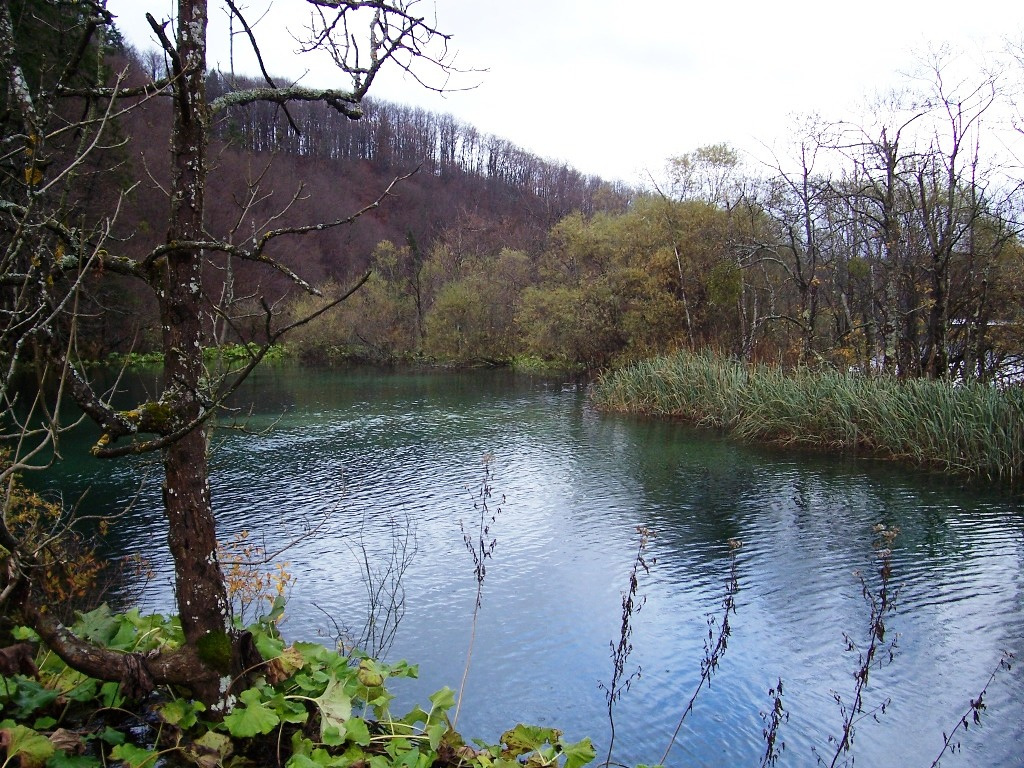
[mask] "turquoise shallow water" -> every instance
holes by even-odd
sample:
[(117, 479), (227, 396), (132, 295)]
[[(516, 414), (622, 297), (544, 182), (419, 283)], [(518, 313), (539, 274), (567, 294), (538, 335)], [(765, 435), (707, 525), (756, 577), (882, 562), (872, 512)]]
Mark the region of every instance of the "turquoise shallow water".
[[(743, 540), (737, 559), (739, 585), (730, 641), (717, 673), (683, 726), (668, 763), (680, 766), (758, 765), (764, 750), (761, 713), (771, 705), (767, 690), (782, 677), (789, 718), (780, 735), (786, 746), (779, 765), (811, 766), (839, 732), (841, 717), (834, 695), (849, 700), (857, 661), (844, 639), (865, 640), (868, 610), (855, 572), (873, 573), (872, 526), (879, 521), (902, 528), (892, 556), (899, 598), (888, 628), (899, 636), (894, 662), (871, 673), (867, 704), (886, 708), (857, 726), (853, 753), (863, 766), (927, 766), (1005, 651), (1024, 654), (1024, 516), (1019, 502), (989, 489), (959, 489), (941, 479), (870, 462), (777, 452), (739, 445), (674, 424), (600, 415), (589, 407), (585, 388), (502, 373), (419, 374), (313, 371), (282, 366), (261, 370), (249, 390), (256, 403), (243, 431), (220, 429), (213, 440), (213, 492), (222, 539), (247, 529), (271, 550), (300, 537), (282, 557), (296, 576), (284, 629), (288, 636), (329, 642), (339, 626), (360, 630), (367, 612), (362, 549), (377, 563), (388, 562), (396, 532), (411, 531), (413, 555), (403, 576), (405, 612), (389, 656), (420, 663), (420, 679), (399, 684), (397, 708), (422, 702), (443, 684), (457, 689), (465, 661), (477, 584), (463, 534), (478, 524), (484, 454), (493, 454), (488, 539), (497, 540), (484, 581), (477, 635), (459, 727), (467, 735), (493, 740), (518, 721), (561, 727), (571, 739), (592, 736), (603, 759), (608, 736), (606, 703), (597, 682), (611, 679), (610, 642), (618, 638), (621, 600), (636, 549), (638, 525), (654, 531), (639, 588), (647, 603), (633, 619), (632, 653), (626, 668), (641, 673), (615, 709), (617, 762), (657, 762), (699, 678), (709, 615), (719, 613), (730, 563), (728, 539)], [(171, 570), (163, 555), (158, 473), (136, 464), (70, 460), (60, 468), (64, 495), (105, 511), (135, 500), (113, 539), (114, 555), (143, 550), (153, 560), (157, 576), (139, 595), (145, 609), (172, 611)], [(961, 737), (961, 752), (942, 761), (944, 766), (1024, 766), (1024, 678), (1017, 664), (991, 685), (982, 726)], [(72, 459), (83, 451), (72, 443), (63, 452)]]

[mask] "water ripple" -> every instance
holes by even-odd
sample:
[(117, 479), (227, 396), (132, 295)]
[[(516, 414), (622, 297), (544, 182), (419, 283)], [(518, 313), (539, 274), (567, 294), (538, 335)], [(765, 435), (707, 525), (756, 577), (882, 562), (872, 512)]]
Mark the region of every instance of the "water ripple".
[[(878, 588), (872, 527), (880, 522), (901, 527), (892, 555), (898, 607), (888, 624), (899, 640), (894, 663), (872, 672), (869, 699), (875, 705), (892, 698), (884, 717), (861, 724), (855, 754), (864, 765), (923, 765), (936, 756), (942, 740), (1005, 650), (1024, 652), (1024, 518), (1018, 501), (958, 489), (879, 464), (762, 452), (672, 424), (600, 416), (588, 408), (583, 391), (498, 375), (426, 376), (351, 376), (279, 370), (253, 425), (279, 423), (263, 438), (227, 433), (215, 451), (214, 497), (222, 536), (252, 528), (272, 548), (289, 542), (326, 516), (325, 524), (286, 553), (296, 580), (285, 630), (293, 637), (329, 638), (338, 626), (360, 627), (365, 610), (364, 560), (387, 562), (396, 538), (408, 529), (414, 536), (415, 554), (404, 577), (406, 612), (392, 655), (421, 663), (421, 679), (399, 685), (399, 704), (421, 703), (441, 685), (459, 687), (478, 587), (464, 535), (496, 542), (482, 587), (477, 641), (459, 726), (469, 735), (492, 739), (516, 720), (548, 724), (607, 745), (607, 706), (598, 682), (610, 680), (610, 648), (621, 626), (621, 602), (638, 549), (637, 525), (652, 530), (638, 582), (644, 608), (632, 617), (632, 652), (626, 671), (643, 670), (617, 707), (617, 760), (628, 763), (657, 761), (699, 680), (710, 616), (720, 623), (733, 539), (744, 542), (735, 559), (739, 584), (728, 650), (673, 747), (670, 765), (756, 765), (763, 751), (761, 714), (770, 704), (767, 691), (782, 677), (790, 720), (783, 730), (785, 765), (816, 765), (812, 746), (824, 754), (842, 721), (835, 695), (848, 701), (858, 660), (846, 643), (866, 640), (868, 608), (860, 581)], [(986, 717), (999, 724), (965, 740), (959, 765), (1018, 765), (1024, 681), (1017, 667), (992, 685)], [(158, 489), (150, 485), (129, 517), (124, 545), (162, 537)], [(132, 474), (103, 476), (83, 470), (76, 483), (124, 500), (134, 494)], [(160, 577), (147, 594), (147, 604), (171, 610), (170, 565), (159, 562)]]

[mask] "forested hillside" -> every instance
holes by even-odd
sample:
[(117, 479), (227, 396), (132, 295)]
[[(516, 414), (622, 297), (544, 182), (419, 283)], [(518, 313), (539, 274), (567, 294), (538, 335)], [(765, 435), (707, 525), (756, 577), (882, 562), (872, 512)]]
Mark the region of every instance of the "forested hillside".
[[(358, 121), (337, 121), (330, 106), (321, 102), (230, 106), (218, 113), (207, 210), (211, 231), (231, 232), (235, 243), (251, 241), (270, 229), (343, 219), (368, 206), (375, 206), (351, 224), (291, 239), (273, 256), (331, 296), (339, 296), (371, 265), (369, 282), (341, 307), (292, 333), (291, 346), (313, 360), (342, 356), (385, 361), (419, 359), (470, 364), (541, 358), (571, 368), (593, 369), (680, 348), (709, 349), (740, 358), (891, 372), (904, 377), (958, 375), (988, 379), (1019, 368), (1024, 341), (1021, 174), (986, 150), (1003, 140), (990, 130), (990, 116), (1006, 105), (996, 77), (983, 74), (953, 89), (943, 81), (943, 61), (937, 59), (915, 91), (883, 101), (861, 122), (814, 122), (796, 126), (788, 153), (756, 166), (725, 145), (707, 146), (669, 160), (666, 171), (645, 192), (590, 177), (446, 116), (386, 102), (366, 101)], [(156, 99), (123, 119), (125, 177), (138, 180), (119, 223), (135, 256), (152, 250), (166, 206), (167, 154), (159, 138), (169, 105)], [(228, 262), (209, 273), (230, 312), (208, 320), (212, 342), (260, 335), (246, 319), (260, 314), (246, 297), (266, 292), (297, 316), (318, 305), (281, 272), (279, 282)], [(130, 295), (114, 299), (106, 282), (105, 311), (93, 315), (95, 354), (145, 348), (151, 335)], [(263, 84), (211, 73), (207, 97)], [(141, 72), (148, 66), (137, 58), (129, 64)]]
[[(360, 121), (339, 121), (331, 108), (321, 103), (290, 104), (287, 109), (268, 103), (229, 108), (214, 124), (214, 165), (210, 175), (207, 207), (209, 231), (230, 232), (236, 244), (260, 235), (265, 229), (344, 219), (373, 204), (394, 183), (388, 198), (350, 224), (291, 240), (273, 255), (313, 284), (330, 281), (343, 286), (366, 271), (380, 242), (404, 245), (419, 258), (439, 247), (468, 262), (512, 247), (536, 255), (544, 250), (550, 228), (569, 213), (624, 212), (636, 192), (622, 184), (582, 174), (565, 164), (540, 158), (498, 137), (483, 134), (451, 117), (384, 102), (365, 100)], [(121, 163), (125, 186), (134, 185), (119, 216), (118, 231), (126, 241), (126, 254), (137, 257), (150, 251), (164, 237), (158, 223), (166, 218), (169, 159), (164, 138), (171, 108), (166, 98), (153, 100), (123, 116), (119, 125), (126, 143), (107, 151)], [(86, 334), (95, 355), (148, 348), (156, 318), (129, 295), (116, 296), (108, 281), (97, 281), (99, 311), (89, 320), (93, 332)], [(255, 270), (243, 264), (230, 273), (221, 266), (210, 278), (239, 300), (255, 290)], [(113, 67), (159, 75), (162, 64), (127, 52)], [(240, 301), (238, 328), (210, 325), (216, 341), (234, 340), (250, 332), (244, 325), (245, 301)], [(214, 70), (207, 84), (207, 97), (212, 100), (223, 94), (228, 77)], [(282, 274), (276, 297), (281, 299), (292, 285)], [(237, 79), (234, 88), (259, 87), (261, 81)], [(258, 276), (264, 289), (268, 288), (266, 272)], [(400, 269), (416, 269), (411, 263), (402, 263)]]

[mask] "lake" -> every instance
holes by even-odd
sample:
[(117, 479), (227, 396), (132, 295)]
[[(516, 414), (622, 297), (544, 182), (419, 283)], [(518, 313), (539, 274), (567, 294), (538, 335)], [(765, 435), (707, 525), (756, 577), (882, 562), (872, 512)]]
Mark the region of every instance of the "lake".
[[(991, 488), (961, 488), (943, 478), (870, 461), (783, 452), (738, 444), (676, 424), (605, 415), (590, 408), (585, 387), (501, 372), (423, 373), (311, 370), (282, 365), (259, 370), (245, 395), (256, 402), (243, 430), (218, 429), (213, 438), (213, 495), (222, 540), (246, 530), (270, 551), (299, 538), (280, 558), (295, 577), (283, 630), (288, 637), (331, 643), (339, 628), (362, 629), (368, 604), (362, 552), (375, 564), (389, 563), (396, 542), (408, 541), (410, 556), (402, 580), (406, 609), (387, 657), (420, 664), (420, 679), (396, 683), (400, 712), (446, 685), (457, 690), (463, 673), (477, 592), (473, 560), (463, 540), (480, 527), (480, 490), (489, 471), (488, 542), (496, 541), (483, 580), (475, 644), (458, 725), (463, 735), (494, 741), (516, 721), (558, 727), (571, 739), (591, 736), (603, 761), (608, 741), (606, 702), (598, 683), (612, 680), (611, 644), (619, 639), (622, 597), (637, 553), (639, 525), (653, 531), (637, 587), (646, 604), (632, 618), (632, 649), (625, 672), (642, 671), (615, 707), (615, 762), (658, 762), (700, 678), (709, 616), (721, 616), (731, 559), (729, 540), (744, 542), (735, 555), (738, 583), (728, 648), (680, 732), (668, 762), (674, 766), (758, 765), (764, 752), (762, 714), (772, 706), (768, 691), (781, 677), (789, 719), (778, 734), (786, 746), (778, 765), (815, 766), (815, 750), (831, 761), (829, 736), (840, 737), (842, 717), (834, 696), (851, 699), (858, 654), (846, 651), (846, 636), (866, 642), (870, 614), (856, 573), (875, 578), (874, 524), (897, 526), (892, 581), (900, 590), (886, 638), (899, 635), (894, 660), (871, 674), (864, 704), (885, 709), (857, 725), (853, 753), (859, 766), (929, 766), (1005, 652), (1024, 652), (1024, 513), (1021, 501)], [(158, 472), (143, 461), (104, 463), (85, 457), (86, 435), (80, 445), (65, 443), (62, 481), (68, 501), (88, 489), (84, 508), (104, 512), (134, 500), (110, 541), (113, 556), (141, 551), (151, 558), (156, 576), (137, 596), (144, 610), (173, 612), (173, 589), (164, 549)], [(989, 686), (982, 724), (959, 736), (962, 751), (942, 761), (943, 766), (1024, 766), (1024, 676), (1016, 663)], [(154, 390), (154, 375), (141, 373), (129, 383), (135, 395)]]

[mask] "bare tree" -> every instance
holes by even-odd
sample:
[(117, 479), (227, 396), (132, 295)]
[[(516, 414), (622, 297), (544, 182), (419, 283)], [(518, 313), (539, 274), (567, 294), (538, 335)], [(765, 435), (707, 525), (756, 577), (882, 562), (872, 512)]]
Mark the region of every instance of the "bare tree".
[[(328, 221), (283, 225), (273, 222), (236, 243), (233, 234), (209, 232), (206, 217), (208, 144), (213, 116), (233, 106), (267, 102), (285, 109), (295, 102), (321, 102), (348, 120), (362, 116), (361, 102), (384, 65), (398, 66), (423, 81), (425, 68), (444, 77), (450, 72), (446, 35), (417, 11), (418, 0), (292, 0), (311, 15), (302, 51), (327, 51), (341, 79), (337, 89), (277, 84), (263, 65), (264, 86), (224, 91), (211, 100), (206, 99), (208, 0), (179, 0), (174, 20), (147, 19), (169, 64), (167, 77), (127, 88), (128, 71), (109, 80), (102, 71), (102, 36), (113, 21), (102, 0), (26, 0), (16, 20), (8, 3), (0, 4), (0, 60), (8, 107), (2, 158), (6, 165), (0, 212), (3, 216), (4, 364), (9, 368), (32, 357), (43, 375), (39, 392), (56, 391), (56, 399), (39, 396), (32, 405), (47, 416), (40, 431), (24, 420), (14, 431), (15, 449), (8, 473), (45, 461), (63, 427), (59, 414), (60, 397), (70, 396), (103, 433), (91, 453), (107, 459), (158, 451), (163, 465), (163, 503), (169, 527), (168, 544), (175, 566), (178, 609), (186, 641), (181, 649), (149, 657), (109, 653), (73, 636), (40, 607), (29, 554), (13, 536), (0, 542), (12, 553), (8, 600), (68, 664), (96, 678), (122, 680), (131, 690), (144, 691), (164, 681), (187, 686), (206, 704), (223, 708), (231, 689), (259, 659), (248, 636), (232, 627), (223, 574), (218, 559), (205, 426), (285, 331), (310, 319), (281, 321), (268, 297), (257, 297), (265, 343), (230, 377), (211, 377), (203, 365), (204, 319), (212, 313), (230, 323), (230, 310), (219, 302), (221, 291), (204, 289), (204, 263), (242, 261), (264, 266), (312, 294), (316, 290), (273, 255), (281, 238), (306, 236), (350, 223), (390, 195), (390, 187), (365, 207)], [(100, 273), (123, 275), (150, 292), (159, 308), (165, 384), (156, 398), (129, 409), (115, 409), (108, 394), (96, 389), (80, 365), (75, 344), (75, 305), (85, 283)], [(123, 196), (113, 195), (105, 207), (83, 199), (82, 183), (90, 164), (112, 145), (117, 113), (155, 95), (171, 101), (169, 205), (165, 237), (140, 258), (130, 258), (110, 235)], [(74, 51), (70, 64), (32, 61), (23, 20), (46, 13)], [(264, 65), (255, 35), (234, 1), (225, 2)], [(318, 315), (348, 297), (350, 291), (316, 311)], [(4, 405), (15, 406), (14, 389), (7, 387)]]

